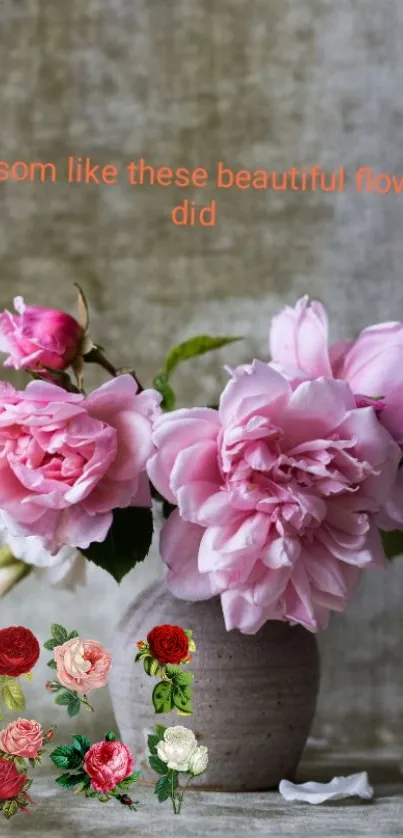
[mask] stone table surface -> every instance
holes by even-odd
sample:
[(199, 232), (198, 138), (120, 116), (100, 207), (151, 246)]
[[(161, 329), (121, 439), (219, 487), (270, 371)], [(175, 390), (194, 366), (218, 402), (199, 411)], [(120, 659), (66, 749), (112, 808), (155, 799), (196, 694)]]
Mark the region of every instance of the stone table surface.
[(180, 834), (181, 838), (230, 835), (234, 838), (249, 836), (297, 836), (301, 838), (346, 838), (350, 836), (373, 836), (401, 836), (403, 831), (403, 780), (397, 755), (361, 753), (357, 752), (346, 757), (342, 754), (315, 754), (301, 766), (300, 780), (314, 779), (326, 781), (337, 775), (366, 770), (375, 789), (374, 801), (368, 802), (353, 800), (315, 806), (304, 803), (286, 803), (278, 792), (232, 794), (205, 792), (190, 792), (185, 799), (179, 822), (170, 809), (170, 803), (159, 804), (150, 789), (138, 786), (136, 797), (141, 804), (137, 813), (129, 812), (112, 801), (104, 806), (98, 803), (59, 789), (53, 782), (54, 774), (51, 769), (39, 773), (32, 790), (37, 805), (30, 816), (18, 815), (1, 827), (1, 835), (10, 838), (17, 835), (21, 838), (105, 838), (126, 838), (129, 834), (149, 838)]

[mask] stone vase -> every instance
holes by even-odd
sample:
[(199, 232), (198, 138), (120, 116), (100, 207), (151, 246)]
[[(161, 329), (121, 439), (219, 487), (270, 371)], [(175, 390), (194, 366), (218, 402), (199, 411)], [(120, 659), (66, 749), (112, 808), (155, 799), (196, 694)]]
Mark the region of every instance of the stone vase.
[[(219, 599), (190, 603), (172, 597), (162, 583), (153, 585), (139, 596), (122, 616), (115, 635), (110, 686), (113, 705), (121, 737), (135, 753), (144, 781), (155, 784), (157, 777), (147, 764), (147, 735), (157, 722), (166, 726), (184, 724), (195, 732), (200, 743), (209, 746), (209, 769), (193, 782), (192, 786), (225, 791), (269, 790), (276, 787), (282, 778), (293, 779), (313, 721), (319, 682), (319, 655), (315, 637), (304, 629), (279, 622), (269, 622), (254, 636), (244, 635), (237, 631), (226, 632)], [(146, 675), (140, 663), (134, 664), (137, 641), (144, 639), (153, 626), (168, 623), (192, 630), (198, 649), (188, 669), (194, 672), (192, 717), (180, 717), (176, 713), (156, 715), (151, 700), (155, 679)]]

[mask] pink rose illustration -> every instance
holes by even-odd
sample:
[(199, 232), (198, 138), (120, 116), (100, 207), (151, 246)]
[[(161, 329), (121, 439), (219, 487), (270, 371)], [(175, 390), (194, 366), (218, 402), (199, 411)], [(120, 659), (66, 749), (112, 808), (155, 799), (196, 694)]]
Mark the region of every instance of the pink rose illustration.
[(34, 306), (26, 306), (22, 297), (16, 297), (13, 302), (18, 315), (10, 314), (7, 310), (0, 315), (0, 351), (10, 354), (3, 365), (17, 369), (27, 368), (36, 369), (41, 365), (58, 370), (63, 370), (72, 363), (79, 351), (84, 334), (82, 327), (73, 317), (62, 311)]
[(124, 743), (117, 741), (102, 741), (91, 746), (85, 756), (84, 763), (84, 769), (91, 779), (91, 784), (95, 791), (106, 793), (110, 791), (119, 783), (131, 775), (135, 765), (135, 761), (129, 749)]
[(68, 689), (87, 695), (92, 690), (103, 687), (107, 684), (112, 661), (110, 653), (97, 641), (89, 640), (83, 640), (79, 637), (76, 637), (53, 649), (57, 670), (57, 677), (61, 684)]
[(4, 730), (0, 731), (0, 750), (10, 755), (33, 759), (37, 756), (42, 747), (44, 740), (44, 733), (40, 724), (34, 720), (28, 720), (20, 718), (10, 723)]
[(343, 611), (356, 586), (362, 568), (384, 563), (384, 555), (375, 517), (389, 495), (395, 479), (401, 451), (371, 407), (358, 408), (349, 383), (325, 378), (293, 381), (266, 364), (255, 360), (252, 365), (237, 370), (223, 391), (218, 411), (206, 408), (181, 409), (166, 414), (155, 422), (154, 440), (157, 451), (148, 464), (149, 476), (161, 494), (178, 507), (165, 523), (161, 536), (161, 553), (168, 570), (167, 581), (172, 594), (190, 601), (220, 595), (227, 628), (253, 634), (270, 618), (301, 624), (313, 632), (326, 626), (331, 611)]
[(159, 409), (160, 395), (151, 389), (138, 393), (138, 383), (129, 375), (122, 375), (93, 391), (88, 397), (68, 392), (49, 382), (33, 381), (21, 392), (6, 383), (0, 384), (0, 504), (3, 522), (12, 535), (21, 536), (37, 535), (42, 537), (45, 547), (54, 554), (64, 545), (85, 548), (92, 542), (103, 542), (112, 523), (112, 509), (133, 506), (150, 507), (151, 499), (145, 465), (153, 450), (151, 428), (153, 420)]

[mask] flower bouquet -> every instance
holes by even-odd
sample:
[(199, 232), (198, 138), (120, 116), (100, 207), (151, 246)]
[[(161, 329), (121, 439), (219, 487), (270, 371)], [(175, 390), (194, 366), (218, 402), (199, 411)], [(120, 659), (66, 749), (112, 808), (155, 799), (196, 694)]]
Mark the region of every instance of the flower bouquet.
[[(233, 629), (257, 642), (269, 625), (304, 628), (313, 634), (327, 626), (331, 612), (344, 612), (364, 571), (386, 566), (386, 558), (403, 552), (403, 408), (403, 325), (395, 322), (368, 327), (354, 340), (343, 340), (328, 346), (327, 315), (322, 305), (305, 297), (273, 318), (270, 330), (270, 358), (254, 359), (229, 371), (229, 379), (215, 406), (176, 409), (172, 375), (180, 362), (230, 343), (239, 338), (197, 336), (174, 348), (149, 387), (139, 381), (136, 371), (117, 368), (90, 337), (88, 307), (80, 290), (78, 319), (64, 313), (25, 305), (21, 297), (15, 300), (17, 316), (5, 311), (0, 317), (0, 350), (8, 354), (4, 365), (26, 370), (32, 380), (23, 391), (3, 382), (0, 389), (1, 462), (0, 511), (4, 545), (0, 560), (0, 583), (4, 591), (25, 573), (27, 565), (50, 569), (53, 581), (79, 579), (85, 560), (93, 561), (120, 581), (149, 551), (153, 531), (152, 498), (162, 505), (165, 520), (160, 535), (160, 552), (166, 568), (165, 586), (177, 601), (220, 603), (226, 632)], [(84, 374), (88, 364), (99, 364), (111, 379), (87, 395)], [(172, 614), (158, 615), (160, 623), (193, 625), (188, 613)], [(148, 627), (136, 625), (136, 637), (147, 637)]]

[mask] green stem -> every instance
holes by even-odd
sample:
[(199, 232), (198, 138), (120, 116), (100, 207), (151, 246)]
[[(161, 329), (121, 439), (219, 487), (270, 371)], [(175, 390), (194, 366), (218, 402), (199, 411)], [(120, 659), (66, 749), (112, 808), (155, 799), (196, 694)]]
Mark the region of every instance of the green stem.
[(178, 814), (178, 812), (176, 807), (175, 794), (174, 777), (174, 773), (172, 770), (171, 779), (171, 797), (173, 808), (174, 814)]
[(181, 791), (181, 793), (178, 798), (178, 801), (177, 814), (180, 814), (181, 810), (182, 803), (185, 795), (185, 793), (190, 783), (193, 778), (193, 775), (190, 775), (188, 778)]
[(94, 707), (89, 703), (86, 695), (83, 696), (83, 697), (79, 699), (81, 704), (89, 711), (91, 712), (95, 712), (94, 709)]

